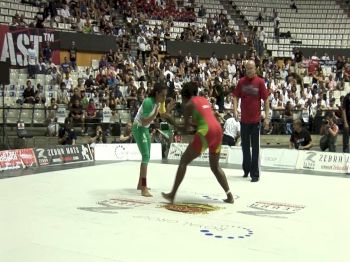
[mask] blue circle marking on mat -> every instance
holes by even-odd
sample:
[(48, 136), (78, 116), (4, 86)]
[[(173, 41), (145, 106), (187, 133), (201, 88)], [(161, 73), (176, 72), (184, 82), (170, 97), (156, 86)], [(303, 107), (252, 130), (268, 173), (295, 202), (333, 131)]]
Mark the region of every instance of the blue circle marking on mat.
[[(253, 232), (252, 230), (247, 228), (236, 226), (230, 226), (232, 227), (228, 230), (232, 231), (226, 235), (223, 235), (222, 233), (224, 232), (220, 231), (221, 234), (219, 235), (220, 234), (215, 234), (214, 230), (202, 229), (199, 231), (202, 233), (206, 236), (213, 237), (217, 239), (228, 239), (232, 240), (237, 239), (243, 239), (248, 238), (252, 236)], [(240, 232), (235, 232), (234, 233), (235, 229)]]

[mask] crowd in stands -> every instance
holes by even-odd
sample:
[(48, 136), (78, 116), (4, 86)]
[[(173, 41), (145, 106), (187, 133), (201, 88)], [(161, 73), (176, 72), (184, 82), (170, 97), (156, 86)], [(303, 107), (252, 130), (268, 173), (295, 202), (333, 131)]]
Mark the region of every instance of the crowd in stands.
[[(282, 62), (265, 55), (263, 48), (265, 34), (262, 28), (252, 30), (252, 36), (246, 38), (242, 35), (237, 35), (228, 25), (227, 16), (221, 13), (213, 19), (208, 19), (206, 28), (198, 29), (190, 24), (181, 35), (181, 39), (218, 42), (224, 41), (251, 45), (250, 51), (240, 54), (229, 54), (219, 59), (214, 52), (209, 59), (204, 59), (188, 54), (179, 53), (177, 57), (160, 56), (162, 45), (161, 38), (169, 39), (169, 31), (172, 21), (177, 20), (191, 22), (193, 18), (193, 6), (186, 11), (172, 2), (149, 1), (150, 6), (159, 6), (155, 8), (148, 8), (144, 0), (132, 1), (130, 5), (128, 1), (97, 1), (81, 0), (65, 2), (50, 1), (44, 12), (48, 17), (55, 18), (60, 8), (60, 19), (66, 19), (76, 25), (77, 31), (90, 32), (90, 20), (99, 21), (100, 32), (118, 35), (118, 47), (116, 51), (111, 50), (101, 57), (98, 68), (89, 68), (79, 77), (77, 85), (73, 84), (71, 73), (77, 71), (76, 62), (77, 49), (73, 42), (68, 56), (61, 65), (53, 65), (51, 58), (52, 53), (49, 45), (44, 47), (42, 54), (28, 53), (33, 61), (28, 68), (28, 72), (32, 78), (38, 73), (51, 75), (51, 85), (58, 85), (57, 98), (50, 100), (49, 108), (54, 109), (58, 103), (68, 106), (70, 119), (66, 125), (76, 122), (82, 127), (82, 133), (87, 133), (89, 125), (99, 123), (105, 135), (110, 135), (113, 126), (101, 122), (104, 113), (107, 109), (111, 111), (111, 123), (116, 123), (120, 117), (119, 110), (129, 109), (131, 121), (155, 82), (163, 81), (168, 87), (168, 97), (181, 102), (180, 90), (184, 82), (194, 81), (198, 84), (200, 94), (209, 100), (223, 125), (227, 119), (231, 118), (230, 112), (232, 108), (232, 92), (240, 78), (245, 75), (245, 65), (248, 60), (254, 60), (257, 67), (257, 74), (264, 79), (270, 94), (271, 111), (269, 116), (261, 116), (271, 118), (271, 127), (267, 134), (293, 134), (293, 119), (299, 119), (309, 132), (320, 133), (326, 122), (342, 127), (340, 107), (343, 97), (336, 103), (334, 90), (343, 90), (345, 83), (350, 81), (350, 58), (338, 56), (331, 67), (331, 71), (326, 70), (317, 60), (332, 60), (325, 54), (321, 57), (313, 56), (308, 65), (303, 65), (303, 54), (296, 48), (293, 57)], [(23, 96), (23, 103), (48, 103), (49, 99), (44, 97), (40, 85), (34, 90), (29, 80)], [(137, 32), (137, 55), (133, 56), (129, 41), (124, 37)], [(146, 23), (148, 18), (163, 19), (165, 23), (150, 30)], [(124, 18), (131, 17), (128, 27), (118, 22), (116, 14), (122, 14)], [(233, 136), (236, 144), (238, 129), (228, 125), (227, 130), (235, 130)], [(176, 107), (175, 115), (181, 115), (181, 107)], [(205, 9), (201, 6), (199, 15), (205, 14)], [(304, 82), (305, 75), (311, 79), (309, 83)], [(13, 23), (20, 23), (21, 19), (16, 18)], [(278, 16), (276, 12), (274, 19), (278, 23)]]

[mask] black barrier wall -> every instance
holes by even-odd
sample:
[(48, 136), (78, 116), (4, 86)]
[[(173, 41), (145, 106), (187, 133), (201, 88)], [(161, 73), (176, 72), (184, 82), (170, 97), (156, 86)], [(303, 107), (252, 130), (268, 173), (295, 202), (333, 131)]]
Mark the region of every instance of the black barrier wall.
[(171, 56), (178, 56), (180, 50), (185, 57), (189, 52), (193, 56), (197, 55), (201, 58), (210, 58), (214, 51), (217, 58), (224, 58), (226, 54), (230, 58), (232, 54), (236, 54), (238, 53), (242, 54), (246, 51), (248, 51), (248, 46), (243, 45), (229, 44), (202, 43), (195, 42), (175, 41), (167, 41), (167, 53)]
[(340, 49), (322, 48), (299, 48), (303, 54), (304, 57), (312, 57), (315, 53), (316, 52), (318, 57), (322, 57), (324, 53), (327, 53), (330, 58), (332, 59), (333, 55), (335, 59), (336, 59), (338, 55), (343, 56), (350, 57), (350, 47), (346, 49)]
[(109, 49), (116, 50), (116, 38), (112, 36), (100, 35), (95, 35), (80, 33), (59, 32), (60, 46), (60, 50), (70, 50), (72, 41), (75, 41), (78, 51), (81, 52), (105, 53), (109, 51)]

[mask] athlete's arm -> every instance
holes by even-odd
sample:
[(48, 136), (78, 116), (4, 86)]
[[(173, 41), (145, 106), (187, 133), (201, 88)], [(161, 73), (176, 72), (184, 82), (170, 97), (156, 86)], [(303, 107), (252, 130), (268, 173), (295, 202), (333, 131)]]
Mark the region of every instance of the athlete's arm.
[(153, 110), (153, 108), (154, 104), (150, 100), (146, 99), (143, 103), (142, 105), (143, 109), (143, 113), (141, 119), (141, 124), (144, 126), (146, 126), (152, 123), (153, 120), (157, 117), (159, 110), (159, 105), (156, 105), (156, 107), (152, 115), (151, 113)]

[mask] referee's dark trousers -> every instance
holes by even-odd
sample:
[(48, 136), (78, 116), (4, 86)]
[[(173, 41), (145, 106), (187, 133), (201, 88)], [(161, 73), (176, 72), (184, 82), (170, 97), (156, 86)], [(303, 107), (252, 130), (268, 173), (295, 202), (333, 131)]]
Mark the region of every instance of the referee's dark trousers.
[[(246, 175), (250, 174), (251, 178), (259, 178), (259, 169), (258, 165), (259, 159), (259, 137), (260, 123), (252, 123), (246, 124), (241, 122), (241, 143), (243, 155), (243, 165), (242, 163), (244, 174)], [(250, 147), (253, 147), (251, 152)]]

